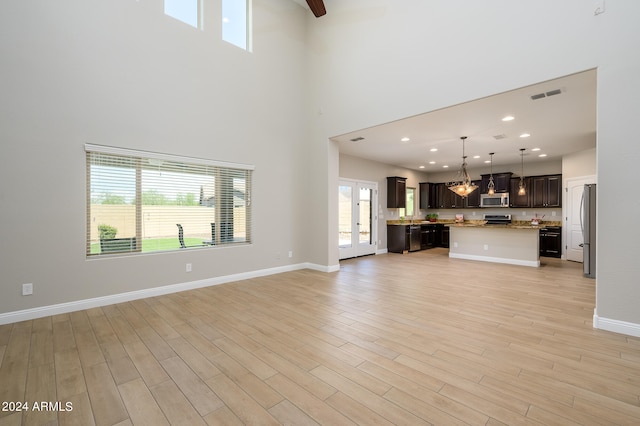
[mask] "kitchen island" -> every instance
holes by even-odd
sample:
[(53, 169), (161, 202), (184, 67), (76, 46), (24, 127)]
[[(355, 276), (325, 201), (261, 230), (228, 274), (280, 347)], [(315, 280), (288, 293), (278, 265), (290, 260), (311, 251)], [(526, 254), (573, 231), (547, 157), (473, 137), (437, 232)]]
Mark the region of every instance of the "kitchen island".
[(528, 225), (503, 225), (465, 224), (448, 224), (450, 231), (450, 246), (449, 257), (453, 258), (474, 260), (535, 267), (540, 267), (539, 246), (539, 227)]

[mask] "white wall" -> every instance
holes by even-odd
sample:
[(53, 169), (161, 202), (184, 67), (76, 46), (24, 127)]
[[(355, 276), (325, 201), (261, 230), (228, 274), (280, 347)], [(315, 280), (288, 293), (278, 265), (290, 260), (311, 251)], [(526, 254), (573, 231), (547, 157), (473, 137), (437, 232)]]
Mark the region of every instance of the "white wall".
[(563, 157), (562, 168), (563, 179), (596, 175), (596, 148), (595, 148), (568, 155)]
[[(253, 0), (254, 45), (251, 54), (220, 40), (221, 11), (219, 1), (205, 0), (204, 30), (197, 30), (163, 14), (163, 0), (129, 1), (66, 0), (54, 1), (5, 0), (0, 15), (0, 142), (0, 221), (2, 228), (0, 251), (0, 314), (14, 311), (300, 263), (306, 259), (306, 207), (298, 196), (306, 190), (308, 158), (304, 144), (308, 115), (306, 108), (308, 77), (305, 61), (305, 10), (290, 0)], [(85, 142), (255, 165), (253, 206), (254, 240), (252, 246), (89, 260), (85, 259)], [(34, 296), (22, 297), (20, 292), (21, 283), (34, 283)], [(184, 272), (187, 261), (193, 265), (192, 273)], [(292, 259), (285, 255), (292, 249)]]
[[(392, 121), (593, 68), (598, 68), (597, 172), (599, 185), (597, 310), (600, 317), (640, 325), (640, 287), (636, 285), (640, 267), (636, 259), (640, 228), (630, 227), (622, 239), (612, 227), (619, 222), (619, 199), (628, 200), (628, 212), (639, 211), (640, 198), (627, 196), (620, 182), (635, 180), (640, 147), (630, 141), (635, 131), (635, 116), (640, 108), (640, 58), (637, 54), (640, 37), (636, 22), (640, 12), (640, 2), (629, 0), (607, 0), (605, 13), (594, 15), (595, 3), (581, 0), (521, 2), (479, 2), (472, 0), (449, 2), (430, 0), (352, 0), (348, 2), (327, 0), (327, 17), (309, 22), (309, 58), (313, 84), (310, 101), (311, 108), (323, 110), (322, 122), (312, 122), (316, 137), (310, 147), (313, 156), (322, 156), (320, 148), (330, 137)], [(329, 247), (329, 264), (337, 258), (337, 250)], [(326, 187), (327, 194), (336, 189)]]

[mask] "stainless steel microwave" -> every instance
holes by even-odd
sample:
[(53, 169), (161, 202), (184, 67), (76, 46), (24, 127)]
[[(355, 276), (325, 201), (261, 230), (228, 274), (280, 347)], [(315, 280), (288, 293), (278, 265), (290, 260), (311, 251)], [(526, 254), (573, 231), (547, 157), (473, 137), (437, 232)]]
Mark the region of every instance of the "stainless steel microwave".
[(493, 207), (509, 207), (509, 193), (497, 193), (492, 195), (486, 194), (481, 194), (480, 207), (488, 208)]

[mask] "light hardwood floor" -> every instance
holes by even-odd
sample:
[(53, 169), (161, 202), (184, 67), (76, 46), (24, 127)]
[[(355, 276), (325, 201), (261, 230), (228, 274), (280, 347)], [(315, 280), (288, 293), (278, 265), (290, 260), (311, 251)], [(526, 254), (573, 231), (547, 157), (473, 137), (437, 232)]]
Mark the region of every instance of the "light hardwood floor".
[(582, 277), (580, 264), (544, 258), (542, 268), (533, 268), (449, 259), (444, 248), (402, 255), (389, 254), (342, 261), (339, 273), (325, 273), (303, 270), (8, 325), (0, 326), (0, 403), (45, 401), (71, 403), (73, 411), (0, 412), (0, 425), (63, 424), (87, 425), (238, 424), (346, 425), (397, 424), (545, 425), (640, 424), (640, 339), (592, 329), (595, 282)]

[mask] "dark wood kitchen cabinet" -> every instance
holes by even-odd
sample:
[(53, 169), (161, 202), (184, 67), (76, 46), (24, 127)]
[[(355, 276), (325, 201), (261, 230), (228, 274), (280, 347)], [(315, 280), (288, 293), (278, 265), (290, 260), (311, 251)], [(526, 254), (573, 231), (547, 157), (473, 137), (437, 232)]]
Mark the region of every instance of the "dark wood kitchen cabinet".
[[(510, 181), (513, 173), (509, 172), (503, 173), (497, 173), (493, 174), (494, 184), (494, 188), (496, 193), (504, 193), (510, 191)], [(488, 193), (488, 187), (490, 179), (491, 174), (482, 174), (481, 177), (481, 193), (484, 194)]]
[(429, 183), (429, 205), (434, 209), (444, 208), (443, 205), (443, 197), (444, 193), (443, 192), (447, 187), (442, 183)]
[(532, 190), (531, 183), (531, 178), (527, 177), (524, 178), (525, 191), (525, 195), (519, 195), (518, 192), (519, 192), (520, 178), (518, 177), (516, 178), (511, 178), (510, 180), (509, 203), (510, 207), (519, 208), (531, 207), (531, 194)]
[(436, 224), (422, 224), (421, 227), (421, 249), (425, 249), (432, 248), (438, 246), (438, 238), (439, 226)]
[(464, 199), (449, 189), (446, 183), (438, 183), (438, 202), (439, 208), (447, 209), (464, 208)]
[(440, 235), (440, 239), (437, 246), (442, 247), (449, 248), (450, 246), (450, 229), (448, 226), (440, 225), (441, 226)]
[(387, 208), (406, 208), (406, 178), (402, 177), (387, 177)]
[(471, 182), (479, 187), (464, 199), (464, 208), (480, 208), (480, 198), (482, 181), (478, 180)]
[(561, 207), (562, 203), (562, 175), (547, 175), (543, 176), (539, 176), (531, 177), (531, 207)]
[(419, 185), (419, 198), (420, 196), (419, 205), (419, 209), (429, 209), (435, 207), (431, 204), (432, 198), (430, 192), (434, 184), (426, 182), (420, 182)]
[[(424, 223), (420, 224), (387, 224), (387, 251), (391, 253), (407, 253), (416, 250), (423, 250), (435, 247), (449, 247), (449, 228), (440, 223)], [(419, 238), (419, 241), (415, 241), (414, 238)]]
[(408, 233), (409, 229), (408, 225), (387, 225), (387, 251), (394, 253), (401, 253), (405, 252), (409, 250), (409, 237)]

